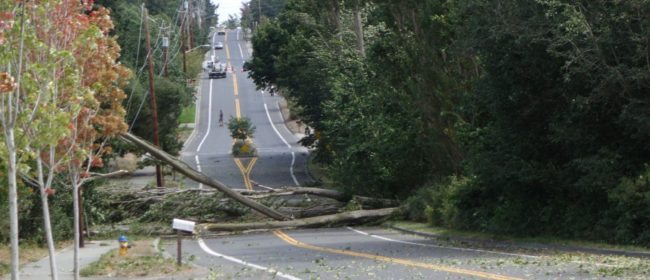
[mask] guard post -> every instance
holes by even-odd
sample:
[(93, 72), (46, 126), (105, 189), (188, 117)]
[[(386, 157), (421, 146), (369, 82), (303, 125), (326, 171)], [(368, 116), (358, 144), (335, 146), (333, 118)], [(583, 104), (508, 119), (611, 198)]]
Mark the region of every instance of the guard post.
[(179, 219), (173, 218), (172, 228), (177, 232), (177, 265), (182, 265), (182, 233), (186, 232), (190, 234), (194, 232), (195, 222), (186, 220)]

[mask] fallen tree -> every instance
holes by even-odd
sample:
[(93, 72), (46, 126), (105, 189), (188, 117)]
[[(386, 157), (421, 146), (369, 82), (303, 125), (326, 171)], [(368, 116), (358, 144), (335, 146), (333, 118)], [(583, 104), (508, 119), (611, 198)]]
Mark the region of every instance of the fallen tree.
[[(146, 151), (154, 157), (166, 163), (179, 172), (193, 180), (215, 189), (224, 195), (276, 221), (231, 224), (219, 223), (206, 223), (201, 226), (199, 230), (214, 231), (237, 231), (257, 229), (292, 228), (300, 228), (339, 225), (346, 224), (358, 224), (383, 219), (394, 213), (399, 208), (384, 208), (397, 206), (398, 202), (393, 200), (372, 198), (355, 196), (352, 201), (361, 208), (383, 208), (374, 210), (360, 210), (341, 213), (336, 213), (350, 202), (349, 198), (335, 190), (315, 188), (293, 187), (275, 189), (256, 184), (260, 188), (266, 189), (266, 191), (244, 191), (250, 198), (230, 188), (221, 182), (202, 174), (183, 162), (144, 140), (128, 132), (120, 136), (122, 140), (130, 142)], [(299, 207), (279, 205), (276, 210), (252, 199), (257, 199), (297, 195), (304, 195), (310, 202), (309, 195), (319, 196), (334, 201), (308, 207)], [(165, 196), (194, 192), (195, 191), (174, 191), (170, 193), (158, 192), (149, 193), (149, 197), (144, 193), (144, 197), (136, 194), (131, 200), (123, 203), (132, 203), (158, 201), (164, 201)], [(217, 205), (221, 211), (236, 213), (244, 213), (234, 208), (223, 198)], [(293, 217), (309, 217), (294, 220)], [(312, 217), (308, 216), (319, 215)]]
[(374, 210), (360, 210), (328, 215), (285, 221), (275, 221), (244, 223), (208, 223), (199, 225), (196, 230), (198, 234), (205, 232), (234, 231), (239, 231), (259, 229), (297, 228), (306, 228), (337, 225), (347, 225), (364, 223), (372, 221), (376, 221), (387, 218), (398, 210), (398, 208), (386, 208)]
[(201, 173), (196, 171), (185, 163), (179, 160), (153, 145), (142, 139), (130, 133), (125, 133), (120, 136), (123, 140), (133, 143), (160, 160), (165, 162), (181, 173), (194, 181), (202, 183), (207, 186), (217, 189), (225, 195), (251, 208), (268, 217), (281, 221), (290, 219), (289, 217), (279, 212), (244, 196), (233, 190), (224, 184)]

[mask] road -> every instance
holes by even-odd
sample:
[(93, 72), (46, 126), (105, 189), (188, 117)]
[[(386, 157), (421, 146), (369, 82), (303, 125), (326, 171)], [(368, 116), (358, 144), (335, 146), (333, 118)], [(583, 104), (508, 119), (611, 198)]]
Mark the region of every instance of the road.
[[(183, 240), (183, 258), (213, 271), (209, 279), (506, 279), (609, 279), (592, 272), (604, 268), (601, 264), (570, 260), (538, 254), (496, 251), (459, 247), (453, 244), (438, 244), (431, 240), (382, 228), (335, 228), (331, 229), (289, 230), (226, 236), (204, 236)], [(229, 30), (225, 36), (214, 35), (213, 40), (224, 42), (224, 50), (211, 50), (206, 56), (218, 56), (230, 68), (226, 79), (202, 79), (200, 83), (200, 95), (197, 102), (197, 116), (196, 129), (182, 152), (182, 159), (198, 170), (236, 189), (255, 189), (252, 180), (271, 187), (299, 185), (310, 180), (305, 169), (307, 150), (296, 144), (299, 137), (291, 133), (284, 124), (278, 106), (278, 97), (256, 90), (252, 82), (242, 70), (243, 62), (251, 56), (239, 30)], [(226, 121), (231, 116), (249, 116), (257, 129), (253, 138), (259, 154), (257, 158), (235, 160), (230, 154), (231, 139), (225, 126), (219, 126), (218, 118), (221, 109)], [(167, 252), (176, 252), (174, 243), (165, 247)]]
[[(226, 35), (213, 35), (213, 40), (224, 42), (224, 49), (212, 50), (205, 55), (209, 60), (213, 56), (228, 67), (226, 79), (208, 79), (206, 73), (202, 76), (197, 103), (197, 118), (195, 130), (188, 140), (181, 153), (182, 160), (199, 171), (218, 180), (235, 189), (255, 189), (251, 181), (260, 182), (269, 187), (294, 186), (310, 180), (304, 167), (308, 151), (296, 143), (300, 137), (291, 133), (284, 124), (278, 103), (279, 97), (256, 90), (254, 84), (242, 70), (243, 62), (251, 56), (242, 33), (230, 30)], [(218, 121), (220, 109), (223, 113), (225, 123), (232, 117), (249, 117), (256, 128), (253, 139), (258, 152), (258, 158), (235, 159), (230, 155), (232, 140), (225, 125), (220, 126)]]

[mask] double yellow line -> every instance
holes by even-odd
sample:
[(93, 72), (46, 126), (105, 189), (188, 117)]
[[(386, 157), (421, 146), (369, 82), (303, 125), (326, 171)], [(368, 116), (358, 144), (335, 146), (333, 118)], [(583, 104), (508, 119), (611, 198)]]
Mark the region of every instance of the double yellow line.
[[(242, 174), (244, 181), (245, 187), (249, 190), (253, 190), (252, 185), (250, 178), (250, 174), (258, 158), (254, 157), (248, 163), (246, 167), (239, 158), (234, 158), (235, 163), (238, 167)], [(241, 110), (240, 101), (238, 97), (238, 86), (237, 77), (233, 70), (232, 74), (233, 80), (233, 85), (235, 100), (235, 113), (237, 118), (241, 118)], [(224, 40), (225, 49), (226, 53), (226, 58), (228, 62), (228, 66), (232, 71), (232, 66), (230, 62), (230, 54), (228, 45), (226, 44), (228, 40), (228, 33), (226, 33)], [(234, 144), (234, 138), (233, 141)]]
[(239, 158), (234, 158), (235, 163), (238, 167), (242, 174), (246, 188), (247, 190), (251, 191), (253, 190), (252, 185), (251, 179), (250, 178), (250, 174), (257, 160), (257, 157), (253, 157), (248, 163), (246, 167), (245, 168), (242, 162)]
[(273, 232), (277, 237), (294, 246), (305, 249), (336, 254), (365, 258), (377, 261), (381, 261), (389, 263), (398, 264), (407, 266), (447, 272), (497, 280), (523, 280), (522, 278), (518, 278), (483, 272), (445, 266), (419, 262), (417, 262), (405, 259), (394, 258), (360, 252), (316, 246), (304, 243), (296, 240), (280, 230), (274, 230)]

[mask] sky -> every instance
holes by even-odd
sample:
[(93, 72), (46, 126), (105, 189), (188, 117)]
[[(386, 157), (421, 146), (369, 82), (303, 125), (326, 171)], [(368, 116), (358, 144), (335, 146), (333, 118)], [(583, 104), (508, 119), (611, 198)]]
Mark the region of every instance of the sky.
[(214, 5), (220, 4), (216, 12), (219, 14), (219, 21), (222, 22), (227, 20), (230, 14), (236, 14), (237, 18), (241, 17), (240, 13), (240, 9), (242, 5), (241, 2), (250, 2), (247, 0), (210, 0)]

